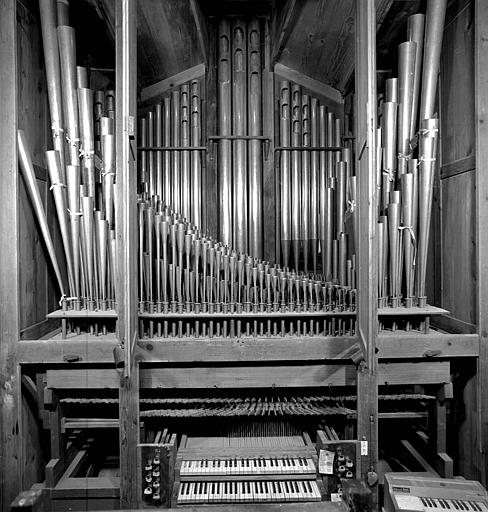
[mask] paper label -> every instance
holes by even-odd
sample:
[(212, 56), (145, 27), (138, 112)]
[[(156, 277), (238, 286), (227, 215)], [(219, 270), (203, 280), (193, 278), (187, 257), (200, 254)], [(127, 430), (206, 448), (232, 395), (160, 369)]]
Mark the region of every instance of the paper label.
[(340, 493), (331, 493), (330, 498), (331, 498), (331, 502), (341, 502), (342, 500), (342, 494)]
[(319, 455), (319, 473), (329, 475), (333, 475), (333, 465), (335, 453), (327, 450), (320, 450)]
[(397, 503), (399, 509), (417, 511), (424, 511), (425, 509), (421, 501), (417, 496), (407, 495), (395, 495), (395, 499)]
[(367, 456), (368, 454), (368, 442), (366, 441), (361, 441), (361, 456)]

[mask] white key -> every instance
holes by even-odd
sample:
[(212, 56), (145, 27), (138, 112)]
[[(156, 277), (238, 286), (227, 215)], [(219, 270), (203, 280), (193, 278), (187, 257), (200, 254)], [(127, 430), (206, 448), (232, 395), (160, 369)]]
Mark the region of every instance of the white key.
[(261, 481), (257, 481), (256, 483), (255, 501), (266, 501), (267, 496), (266, 494), (266, 490), (264, 484), (265, 483)]
[(242, 484), (242, 501), (247, 503), (252, 501), (252, 496), (251, 485), (250, 487), (251, 482), (247, 481), (243, 481)]
[(180, 484), (179, 489), (177, 501), (179, 503), (183, 503), (185, 500), (185, 496), (184, 492), (188, 483), (184, 482)]
[(321, 499), (321, 494), (316, 481), (310, 481), (312, 488), (313, 495), (315, 500), (320, 501)]

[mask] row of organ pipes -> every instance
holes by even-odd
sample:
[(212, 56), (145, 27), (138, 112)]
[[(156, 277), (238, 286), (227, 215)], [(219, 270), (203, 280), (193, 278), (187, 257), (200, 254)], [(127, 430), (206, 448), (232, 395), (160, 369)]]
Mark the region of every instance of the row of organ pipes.
[(434, 182), (439, 134), (439, 120), (435, 113), (436, 89), (447, 0), (432, 0), (427, 3), (427, 13), (409, 16), (407, 30), (407, 41), (398, 46), (398, 77), (386, 79), (384, 93), (379, 96), (379, 116), (377, 144), (377, 202), (378, 222), (377, 226), (378, 254), (378, 307), (426, 306), (426, 275)]
[(76, 45), (74, 29), (69, 24), (68, 1), (39, 0), (43, 43), (52, 134), (52, 150), (46, 151), (46, 159), (61, 237), (66, 267), (66, 275), (62, 272), (47, 223), (47, 218), (36, 183), (32, 157), (25, 134), (19, 130), (18, 139), (20, 169), (23, 174), (55, 273), (62, 296), (60, 303), (64, 309), (108, 310), (115, 307), (115, 218), (114, 205), (115, 183), (115, 104), (114, 91), (110, 89), (94, 91), (88, 87), (90, 77), (87, 69), (76, 65)]
[[(344, 136), (344, 119), (333, 114), (322, 100), (294, 82), (275, 78), (276, 133), (274, 137), (276, 232), (278, 240), (274, 262), (263, 259), (265, 222), (263, 211), (263, 182), (264, 156), (262, 67), (264, 62), (262, 23), (257, 19), (222, 18), (218, 23), (217, 68), (217, 136), (206, 136), (203, 79), (192, 80), (173, 89), (141, 115), (139, 122), (138, 201), (140, 314), (201, 315), (240, 313), (244, 315), (330, 315), (355, 311), (356, 295), (357, 178), (354, 169), (352, 148)], [(87, 69), (76, 66), (75, 35), (68, 21), (67, 2), (39, 0), (51, 119), (53, 149), (45, 152), (63, 245), (67, 280), (61, 272), (37, 186), (25, 135), (19, 131), (19, 152), (21, 167), (59, 284), (64, 309), (106, 310), (115, 307), (115, 215), (116, 175), (114, 161), (114, 92), (90, 89)], [(433, 183), (439, 126), (434, 111), (438, 67), (446, 0), (431, 0), (426, 15), (417, 14), (408, 19), (407, 40), (399, 46), (398, 77), (386, 80), (385, 93), (379, 96), (377, 149), (378, 275), (379, 307), (426, 306), (425, 284)], [(209, 139), (218, 144), (217, 183), (207, 184), (205, 169)], [(353, 332), (355, 327), (337, 328), (316, 323), (306, 330), (314, 335)], [(217, 205), (206, 205), (206, 187), (215, 185), (219, 200)], [(206, 228), (208, 214), (218, 216), (218, 232), (210, 234)], [(296, 324), (278, 328), (279, 333), (302, 332)], [(267, 325), (259, 330), (276, 333), (277, 328)]]

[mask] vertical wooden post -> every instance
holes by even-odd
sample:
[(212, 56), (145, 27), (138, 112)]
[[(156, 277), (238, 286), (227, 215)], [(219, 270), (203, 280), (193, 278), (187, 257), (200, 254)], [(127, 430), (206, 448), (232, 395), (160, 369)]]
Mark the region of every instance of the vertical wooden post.
[(358, 336), (364, 351), (364, 361), (359, 365), (357, 382), (358, 404), (358, 439), (368, 441), (368, 456), (362, 456), (362, 470), (363, 474), (376, 463), (378, 455), (377, 438), (378, 434), (377, 409), (376, 356), (375, 352), (377, 333), (377, 290), (376, 223), (376, 186), (375, 179), (376, 157), (376, 19), (374, 0), (356, 0), (356, 37), (355, 70), (356, 164), (359, 194), (358, 209), (359, 222), (358, 247)]
[(138, 366), (134, 361), (133, 352), (134, 346), (137, 341), (137, 244), (136, 203), (136, 80), (137, 60), (136, 23), (136, 3), (132, 0), (118, 0), (116, 4), (116, 114), (117, 188), (116, 217), (118, 266), (117, 271), (118, 332), (119, 340), (125, 352), (125, 366), (119, 391), (121, 508), (136, 508), (138, 499), (137, 474), (137, 448), (139, 428), (139, 385)]
[(0, 140), (0, 202), (3, 212), (0, 218), (0, 386), (0, 510), (4, 512), (10, 509), (10, 503), (20, 490), (22, 479), (22, 461), (19, 413), (20, 388), (19, 369), (17, 362), (17, 346), (19, 335), (18, 245), (19, 237), (18, 204), (19, 200), (17, 150), (17, 75), (16, 0), (0, 0)]
[(477, 381), (478, 385), (478, 416), (477, 437), (479, 444), (479, 460), (477, 465), (480, 472), (479, 476), (483, 484), (487, 486), (488, 420), (488, 317), (487, 313), (488, 301), (488, 232), (486, 228), (486, 221), (488, 217), (488, 169), (486, 165), (488, 158), (488, 3), (484, 0), (475, 0), (475, 104), (476, 126), (476, 236), (478, 288), (477, 293), (478, 304), (477, 315), (480, 349), (478, 361)]

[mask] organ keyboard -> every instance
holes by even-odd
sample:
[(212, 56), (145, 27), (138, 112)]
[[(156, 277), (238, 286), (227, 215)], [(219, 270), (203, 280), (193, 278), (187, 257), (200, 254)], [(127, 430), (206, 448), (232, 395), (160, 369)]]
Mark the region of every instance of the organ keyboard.
[(317, 480), (317, 459), (316, 450), (308, 435), (305, 433), (300, 436), (226, 437), (213, 437), (207, 438), (183, 436), (176, 458), (175, 471), (175, 479), (172, 502), (172, 506), (195, 504), (239, 503), (291, 502), (310, 502), (322, 500), (323, 492), (321, 481)]
[(221, 503), (272, 502), (321, 501), (321, 493), (316, 482), (312, 480), (298, 480), (281, 481), (241, 481), (197, 482), (183, 482), (180, 486), (176, 504)]
[(479, 482), (459, 479), (445, 479), (412, 475), (408, 473), (386, 473), (385, 478), (385, 512), (488, 512), (488, 494)]
[(282, 458), (246, 458), (202, 460), (184, 460), (181, 465), (180, 476), (210, 476), (233, 475), (299, 474), (316, 474), (316, 467), (312, 459), (300, 457), (296, 458), (280, 457)]

